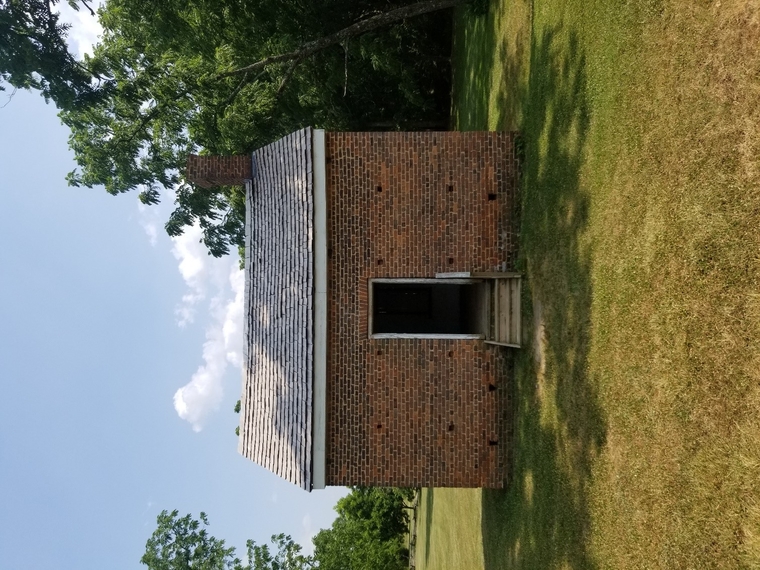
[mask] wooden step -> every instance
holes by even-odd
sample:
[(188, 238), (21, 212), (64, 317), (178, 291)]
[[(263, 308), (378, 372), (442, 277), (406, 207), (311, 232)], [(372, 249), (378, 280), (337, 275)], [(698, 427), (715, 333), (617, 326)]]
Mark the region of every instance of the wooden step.
[(513, 347), (520, 347), (521, 323), (521, 307), (520, 303), (521, 289), (521, 277), (517, 274), (492, 273), (478, 276), (491, 280), (490, 292), (491, 306), (492, 310), (489, 325), (489, 333), (486, 342), (494, 345)]

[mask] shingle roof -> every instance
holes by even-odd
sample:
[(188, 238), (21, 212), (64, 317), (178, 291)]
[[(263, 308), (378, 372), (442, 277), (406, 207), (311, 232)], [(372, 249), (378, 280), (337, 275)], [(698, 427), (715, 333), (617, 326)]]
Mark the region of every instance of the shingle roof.
[(313, 312), (314, 296), (312, 144), (312, 131), (307, 127), (254, 152), (252, 180), (246, 191), (246, 233), (245, 350), (239, 445), (240, 453), (291, 482), (307, 490), (312, 486), (312, 458)]

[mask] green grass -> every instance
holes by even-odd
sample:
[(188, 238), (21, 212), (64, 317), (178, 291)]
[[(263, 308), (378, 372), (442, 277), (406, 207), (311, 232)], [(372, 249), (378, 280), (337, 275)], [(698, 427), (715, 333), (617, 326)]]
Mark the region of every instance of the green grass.
[[(419, 566), (430, 570), (473, 569), (483, 570), (484, 562), (480, 531), (482, 505), (480, 496), (468, 489), (423, 489), (418, 508), (416, 559)], [(456, 522), (456, 524), (440, 524), (441, 521)]]
[(516, 400), (513, 480), (506, 491), (432, 491), (432, 513), (423, 518), (430, 549), (418, 542), (418, 568), (760, 568), (760, 48), (760, 7), (744, 1), (494, 0), (488, 16), (476, 17), (463, 10), (456, 17), (454, 115), (456, 129), (520, 129), (525, 141), (520, 269), (528, 275), (524, 311), (529, 341), (517, 358), (514, 386)]

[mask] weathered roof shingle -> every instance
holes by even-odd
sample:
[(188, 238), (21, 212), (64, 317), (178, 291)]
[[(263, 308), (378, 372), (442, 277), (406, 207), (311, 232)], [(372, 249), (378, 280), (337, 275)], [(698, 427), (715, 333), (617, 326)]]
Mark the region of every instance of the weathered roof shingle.
[(314, 272), (313, 235), (312, 130), (307, 127), (253, 153), (253, 176), (246, 193), (246, 234), (245, 349), (239, 445), (240, 453), (291, 482), (307, 490), (311, 489), (312, 436), (313, 335)]

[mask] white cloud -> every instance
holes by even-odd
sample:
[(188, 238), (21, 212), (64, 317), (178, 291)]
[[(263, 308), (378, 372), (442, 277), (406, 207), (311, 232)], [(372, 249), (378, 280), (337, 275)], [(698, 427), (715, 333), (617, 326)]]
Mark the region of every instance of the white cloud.
[(178, 390), (174, 396), (174, 407), (180, 417), (192, 424), (194, 431), (198, 432), (202, 430), (205, 420), (209, 413), (218, 409), (223, 393), (222, 379), (226, 370), (227, 364), (223, 341), (220, 337), (218, 328), (213, 326), (207, 329), (206, 338), (203, 349), (203, 358), (204, 362), (193, 375), (190, 382)]
[(244, 272), (234, 267), (230, 270), (229, 283), (234, 296), (232, 300), (227, 304), (225, 318), (222, 329), (225, 345), (227, 348), (226, 360), (237, 367), (242, 366), (243, 330), (244, 290)]
[(151, 246), (155, 247), (157, 242), (158, 234), (158, 225), (154, 223), (146, 222), (141, 224), (143, 227), (149, 239)]
[(172, 238), (172, 253), (179, 262), (178, 268), (188, 288), (188, 292), (183, 295), (182, 300), (175, 310), (179, 326), (183, 327), (194, 321), (196, 311), (195, 306), (206, 297), (207, 284), (209, 280), (208, 264), (212, 259), (208, 256), (205, 245), (200, 242), (202, 235), (202, 229), (196, 224), (191, 227), (188, 227), (182, 235)]
[[(97, 16), (93, 16), (87, 8), (81, 5), (78, 11), (70, 7), (67, 2), (63, 0), (56, 5), (56, 9), (60, 14), (60, 21), (71, 25), (68, 34), (68, 39), (69, 51), (76, 56), (81, 59), (85, 53), (92, 54), (93, 45), (97, 42), (103, 30), (98, 20)], [(102, 4), (101, 0), (96, 0), (89, 3), (96, 12)]]
[(144, 230), (149, 240), (150, 244), (154, 247), (157, 245), (159, 233), (161, 226), (162, 209), (157, 205), (147, 206), (137, 200), (138, 214), (138, 220), (140, 225)]
[[(242, 364), (244, 287), (244, 273), (239, 269), (237, 256), (232, 254), (221, 259), (210, 257), (206, 247), (201, 241), (204, 233), (198, 224), (186, 228), (182, 235), (170, 239), (172, 253), (178, 263), (178, 270), (187, 288), (175, 310), (178, 326), (182, 328), (195, 322), (207, 323), (202, 355), (202, 363), (185, 386), (177, 390), (174, 396), (174, 407), (180, 417), (191, 423), (194, 431), (201, 431), (209, 415), (218, 409), (224, 393), (223, 384), (225, 375), (230, 365), (239, 368)], [(148, 206), (138, 203), (138, 219), (152, 245), (165, 240), (161, 225), (170, 213), (170, 204), (174, 202), (174, 192), (170, 190), (161, 190), (161, 202), (157, 205)]]
[(303, 534), (299, 543), (302, 546), (304, 554), (309, 555), (313, 554), (313, 544), (312, 539), (318, 533), (320, 529), (314, 528), (310, 514), (307, 513), (302, 520), (302, 528)]
[(214, 287), (215, 294), (209, 303), (211, 321), (206, 330), (206, 341), (203, 347), (203, 363), (193, 375), (189, 383), (178, 390), (174, 396), (174, 406), (180, 417), (191, 423), (195, 431), (201, 430), (209, 414), (217, 410), (222, 399), (224, 376), (229, 363), (238, 368), (242, 362), (242, 340), (244, 281), (243, 274), (233, 258), (215, 259), (208, 256), (203, 245), (198, 243), (200, 229), (194, 226), (182, 236), (174, 239), (173, 253), (179, 261), (179, 269), (189, 289), (177, 311), (181, 318), (179, 325), (184, 326), (195, 312), (195, 305), (203, 299), (209, 287)]

